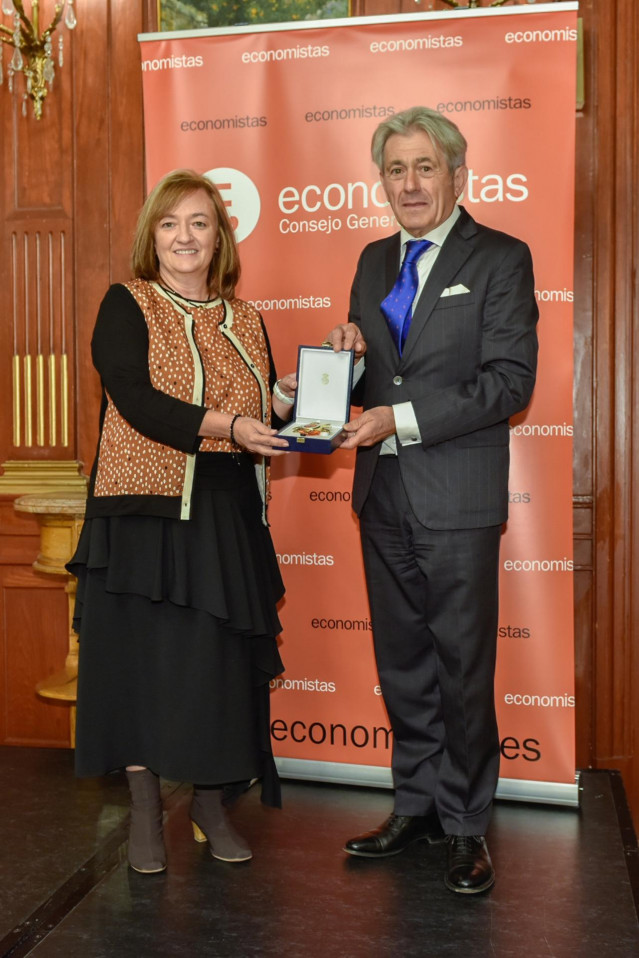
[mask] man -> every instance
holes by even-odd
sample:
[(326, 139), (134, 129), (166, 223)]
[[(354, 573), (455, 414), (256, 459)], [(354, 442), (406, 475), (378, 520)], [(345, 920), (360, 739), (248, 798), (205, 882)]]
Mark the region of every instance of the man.
[(480, 225), (457, 203), (467, 183), (466, 141), (456, 126), (434, 110), (415, 106), (382, 123), (373, 135), (372, 150), (386, 195), (402, 231), (364, 248), (352, 287), (349, 322), (334, 329), (327, 339), (336, 351), (353, 348), (357, 358), (355, 399), (365, 410), (344, 427), (349, 435), (342, 448), (358, 448), (352, 502), (358, 514), (380, 683), (394, 734), (392, 768), (395, 793), (394, 812), (380, 827), (345, 843), (348, 854), (370, 857), (395, 855), (417, 840), (448, 841), (446, 887), (468, 895), (489, 889), (495, 878), (485, 839), (498, 775), (500, 753), (494, 702), (500, 533), (508, 514), (509, 418), (527, 406), (535, 383), (537, 311), (530, 253), (523, 241)]

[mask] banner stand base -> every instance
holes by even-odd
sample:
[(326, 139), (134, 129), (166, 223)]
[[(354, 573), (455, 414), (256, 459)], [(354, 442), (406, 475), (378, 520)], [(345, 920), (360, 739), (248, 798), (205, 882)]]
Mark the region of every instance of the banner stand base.
[[(387, 788), (392, 788), (391, 770), (387, 767), (372, 766), (276, 757), (275, 761), (278, 772), (282, 778), (350, 785)], [(564, 783), (500, 778), (497, 786), (496, 799), (579, 807), (579, 773), (575, 772), (575, 783)]]

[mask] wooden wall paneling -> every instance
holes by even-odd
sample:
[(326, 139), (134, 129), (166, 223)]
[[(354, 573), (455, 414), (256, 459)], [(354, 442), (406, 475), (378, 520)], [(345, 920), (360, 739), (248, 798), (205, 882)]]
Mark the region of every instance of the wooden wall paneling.
[(114, 281), (122, 281), (130, 277), (130, 253), (137, 217), (145, 196), (143, 111), (141, 75), (141, 53), (137, 36), (144, 28), (141, 8), (132, 17), (130, 0), (112, 0), (112, 51), (109, 84), (111, 99), (111, 165), (110, 172), (111, 196), (111, 276)]
[[(615, 267), (614, 180), (615, 146), (615, 118), (611, 108), (615, 99), (616, 22), (617, 13), (614, 4), (590, 9), (592, 29), (591, 84), (593, 125), (591, 145), (596, 148), (596, 170), (590, 185), (595, 206), (592, 225), (593, 241), (593, 367), (596, 390), (593, 394), (593, 445), (595, 512), (595, 569), (593, 618), (590, 631), (591, 653), (591, 703), (593, 736), (589, 764), (596, 765), (598, 757), (608, 750), (601, 748), (603, 728), (609, 728), (613, 705), (602, 678), (610, 675), (610, 662), (606, 660), (614, 629), (613, 597), (615, 573), (611, 548), (614, 520), (614, 404), (611, 389), (614, 382), (614, 303), (613, 294)], [(578, 642), (586, 637), (577, 636)]]
[(1, 694), (2, 704), (3, 744), (30, 746), (66, 747), (69, 743), (69, 707), (45, 701), (35, 693), (36, 684), (58, 669), (66, 654), (66, 631), (68, 620), (68, 607), (63, 578), (40, 575), (22, 566), (0, 566), (0, 611), (4, 624), (2, 635), (3, 685)]
[[(27, 465), (22, 475), (48, 461), (68, 462), (72, 473), (75, 456), (74, 406), (73, 215), (73, 73), (67, 34), (66, 65), (56, 68), (55, 84), (44, 102), (42, 120), (35, 119), (29, 102), (24, 116), (21, 96), (10, 94), (6, 82), (0, 90), (0, 125), (3, 177), (0, 189), (0, 218), (3, 228), (0, 243), (3, 271), (0, 287), (0, 351), (2, 366), (0, 401), (7, 413), (0, 420), (0, 462), (19, 460)], [(0, 498), (0, 640), (3, 668), (0, 684), (0, 740), (16, 744), (67, 745), (69, 738), (69, 711), (62, 706), (53, 706), (36, 696), (35, 685), (64, 661), (67, 637), (67, 604), (62, 582), (37, 575), (30, 567), (38, 552), (39, 534), (37, 520), (26, 521), (16, 517), (5, 485)], [(53, 2), (45, 1), (40, 12), (44, 22), (53, 12)], [(23, 92), (23, 77), (15, 77), (16, 92)]]
[(13, 508), (13, 497), (3, 495), (0, 499), (0, 596), (0, 663), (0, 741), (4, 744), (67, 746), (69, 739), (69, 712), (67, 707), (43, 701), (35, 692), (35, 685), (57, 669), (65, 654), (68, 617), (68, 603), (57, 577), (39, 575), (32, 570), (31, 564), (38, 551), (40, 540), (39, 526), (35, 517), (16, 513)]
[(574, 378), (573, 507), (575, 582), (575, 635), (576, 761), (577, 767), (589, 767), (593, 761), (593, 728), (592, 647), (594, 604), (593, 588), (594, 514), (594, 460), (592, 392), (593, 388), (593, 342), (594, 182), (596, 166), (596, 153), (594, 142), (595, 69), (592, 12), (592, 0), (585, 0), (579, 10), (584, 22), (584, 54), (585, 106), (576, 115), (576, 129), (574, 323)]
[(633, 102), (626, 132), (629, 168), (628, 174), (632, 192), (628, 200), (630, 221), (632, 232), (625, 259), (625, 267), (630, 298), (629, 308), (632, 327), (632, 340), (627, 359), (630, 369), (632, 424), (629, 470), (632, 478), (627, 524), (631, 542), (631, 550), (629, 574), (630, 586), (630, 621), (626, 636), (628, 669), (631, 679), (626, 715), (629, 731), (628, 741), (632, 758), (625, 779), (627, 788), (631, 795), (636, 829), (639, 833), (639, 515), (636, 505), (639, 498), (639, 372), (637, 361), (637, 349), (639, 345), (639, 139), (639, 14), (635, 4), (632, 8), (632, 20), (628, 24), (627, 45), (631, 48), (630, 63), (627, 73), (629, 83), (633, 84)]
[(157, 32), (159, 28), (158, 17), (158, 4), (157, 0), (143, 0), (142, 4), (143, 28), (143, 32)]
[(74, 404), (72, 366), (74, 346), (70, 292), (72, 281), (72, 258), (68, 238), (72, 230), (72, 219), (64, 215), (27, 218), (14, 216), (6, 240), (9, 250), (8, 262), (12, 289), (9, 324), (4, 328), (4, 337), (11, 345), (3, 355), (11, 358), (11, 374), (5, 378), (4, 391), (9, 394), (5, 408), (13, 412), (4, 418), (3, 445), (10, 459), (71, 459), (75, 446), (72, 411)]
[(39, 526), (36, 517), (17, 513), (13, 507), (14, 496), (0, 496), (0, 525), (2, 532), (0, 539), (0, 565), (32, 564), (37, 554), (40, 542)]
[(86, 0), (86, 23), (77, 27), (76, 85), (81, 92), (76, 101), (76, 169), (75, 190), (76, 232), (76, 300), (78, 456), (88, 473), (94, 456), (97, 434), (100, 390), (99, 381), (91, 362), (90, 341), (98, 307), (110, 283), (128, 279), (131, 240), (138, 212), (144, 198), (144, 157), (140, 65), (137, 35), (145, 29), (148, 0)]
[(575, 695), (576, 699), (575, 720), (575, 751), (577, 768), (587, 768), (593, 766), (593, 738), (594, 734), (592, 700), (592, 649), (591, 644), (593, 608), (593, 577), (591, 569), (576, 567), (574, 575), (575, 629)]
[(3, 532), (0, 536), (0, 564), (15, 565), (31, 565), (37, 554), (40, 541), (40, 536), (37, 518), (30, 516), (25, 518), (14, 510), (13, 506), (14, 496), (0, 496), (0, 528)]
[[(599, 54), (597, 136), (602, 162), (595, 182), (598, 206), (595, 226), (597, 338), (595, 353), (598, 387), (595, 396), (597, 415), (596, 443), (597, 487), (597, 597), (593, 679), (595, 695), (595, 761), (598, 767), (612, 766), (621, 769), (635, 816), (639, 821), (639, 775), (636, 739), (638, 721), (636, 641), (638, 623), (636, 598), (633, 593), (633, 573), (637, 550), (637, 529), (633, 505), (637, 491), (637, 474), (634, 469), (633, 442), (636, 433), (635, 410), (636, 397), (634, 351), (637, 317), (636, 255), (639, 232), (637, 221), (637, 143), (639, 103), (639, 14), (633, 0), (619, 0), (607, 10), (597, 6)], [(600, 208), (607, 197), (610, 211)]]
[(110, 214), (112, 185), (110, 177), (111, 155), (110, 123), (111, 93), (109, 87), (111, 50), (110, 37), (110, 3), (105, 0), (89, 0), (78, 13), (79, 20), (74, 39), (74, 76), (76, 92), (74, 114), (76, 133), (74, 165), (75, 277), (77, 362), (75, 371), (78, 394), (76, 411), (79, 442), (78, 455), (85, 472), (89, 471), (94, 453), (100, 388), (91, 360), (90, 339), (99, 304), (109, 284), (111, 271), (110, 263), (111, 225)]
[[(0, 460), (69, 460), (82, 459), (88, 471), (96, 448), (100, 387), (90, 359), (90, 339), (98, 305), (111, 280), (127, 278), (130, 237), (143, 196), (143, 143), (140, 74), (137, 34), (154, 23), (151, 0), (82, 0), (77, 4), (78, 26), (72, 35), (65, 31), (65, 62), (45, 103), (42, 120), (24, 116), (4, 85), (0, 90), (0, 147), (4, 176), (0, 188), (1, 256), (14, 272), (0, 284), (0, 314), (9, 319), (0, 325), (0, 344), (4, 373), (0, 378), (0, 402), (10, 411), (16, 392), (18, 420), (6, 415), (0, 422)], [(0, 639), (4, 669), (0, 690), (0, 741), (28, 744), (69, 744), (69, 709), (35, 697), (34, 685), (64, 664), (68, 639), (66, 582), (41, 576), (30, 569), (39, 545), (38, 530), (25, 551), (15, 530), (11, 496), (0, 498), (0, 563), (4, 563)], [(54, 0), (42, 0), (42, 18), (46, 19)], [(19, 374), (18, 391), (11, 385), (14, 368)], [(57, 398), (53, 412), (46, 403), (51, 396)], [(46, 360), (53, 350), (55, 363)]]
[(397, 14), (416, 13), (443, 10), (452, 10), (449, 6), (441, 0), (351, 0), (351, 16), (379, 16)]
[[(69, 296), (73, 267), (69, 246), (71, 228), (71, 172), (64, 158), (71, 156), (72, 128), (68, 120), (72, 104), (69, 67), (58, 71), (53, 91), (45, 100), (43, 118), (35, 122), (28, 104), (26, 118), (22, 113), (22, 97), (3, 89), (0, 116), (3, 144), (3, 184), (0, 194), (0, 210), (4, 226), (1, 248), (7, 275), (0, 288), (0, 307), (8, 322), (3, 323), (0, 337), (6, 370), (0, 389), (3, 407), (13, 413), (4, 417), (0, 426), (0, 459), (72, 459), (74, 447), (71, 412), (74, 401), (72, 378), (64, 374), (73, 357), (72, 301)], [(15, 80), (16, 90), (23, 91), (22, 76)]]

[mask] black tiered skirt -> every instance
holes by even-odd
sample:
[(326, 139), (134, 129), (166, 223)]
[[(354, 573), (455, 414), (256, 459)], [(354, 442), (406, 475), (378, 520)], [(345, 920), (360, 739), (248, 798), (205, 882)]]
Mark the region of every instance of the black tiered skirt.
[(270, 535), (261, 518), (261, 502), (251, 457), (205, 452), (197, 457), (190, 521), (144, 516), (127, 516), (88, 519), (83, 526), (78, 547), (67, 568), (79, 579), (74, 624), (80, 642), (76, 744), (76, 773), (81, 776), (96, 776), (127, 765), (145, 765), (168, 780), (220, 786), (262, 778), (262, 801), (279, 806), (279, 787), (270, 744), (269, 681), (283, 671), (276, 638), (281, 630), (276, 605), (284, 590)]

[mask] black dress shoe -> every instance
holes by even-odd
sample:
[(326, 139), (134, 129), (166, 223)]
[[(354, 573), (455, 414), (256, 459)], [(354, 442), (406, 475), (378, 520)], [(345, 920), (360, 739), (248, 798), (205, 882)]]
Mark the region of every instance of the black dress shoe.
[(445, 837), (436, 813), (426, 816), (401, 816), (393, 814), (379, 827), (346, 842), (343, 850), (352, 855), (364, 857), (383, 857), (397, 854), (416, 841), (425, 840), (432, 844), (445, 841)]
[(484, 836), (467, 836), (447, 835), (446, 839), (448, 846), (448, 859), (447, 872), (444, 880), (447, 888), (456, 893), (474, 894), (488, 890), (494, 884), (495, 875)]

